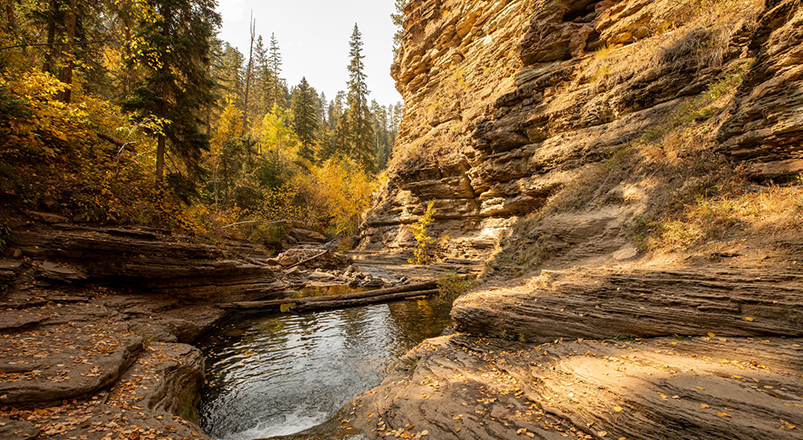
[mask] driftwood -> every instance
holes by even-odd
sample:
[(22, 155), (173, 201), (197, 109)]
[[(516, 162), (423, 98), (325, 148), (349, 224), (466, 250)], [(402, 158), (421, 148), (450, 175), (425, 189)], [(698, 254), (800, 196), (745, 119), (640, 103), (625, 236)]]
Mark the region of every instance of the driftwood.
[(274, 300), (227, 303), (218, 305), (219, 308), (231, 310), (255, 310), (277, 308), (283, 305), (293, 304), (297, 307), (302, 304), (325, 302), (333, 302), (350, 301), (368, 298), (384, 296), (402, 293), (417, 293), (414, 296), (423, 294), (437, 288), (437, 282), (431, 281), (388, 288), (346, 294), (300, 298), (289, 298)]
[(438, 293), (440, 289), (432, 289), (428, 290), (420, 290), (373, 296), (364, 298), (330, 301), (319, 301), (298, 303), (294, 306), (291, 306), (291, 310), (298, 312), (320, 310), (328, 310), (345, 308), (377, 303), (386, 302), (413, 297), (434, 295)]

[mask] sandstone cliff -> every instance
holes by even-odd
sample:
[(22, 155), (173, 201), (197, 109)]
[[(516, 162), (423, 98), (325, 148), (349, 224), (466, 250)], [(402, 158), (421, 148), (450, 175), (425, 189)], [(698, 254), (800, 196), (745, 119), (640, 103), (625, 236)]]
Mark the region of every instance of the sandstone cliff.
[(803, 321), (803, 200), (800, 173), (803, 167), (803, 5), (800, 1), (551, 0), (409, 1), (402, 49), (393, 71), (405, 100), (405, 114), (387, 185), (366, 219), (362, 246), (403, 251), (414, 245), (407, 228), (433, 199), (438, 210), (433, 236), (451, 236), (442, 242), (444, 254), (486, 261), (487, 282), (455, 301), (452, 313), (457, 333), (420, 344), (381, 386), (354, 400), (354, 424), (371, 438), (505, 439), (509, 438), (658, 439), (797, 439), (803, 422), (803, 367), (800, 363)]
[[(712, 171), (695, 169), (688, 163), (722, 161), (754, 181), (792, 176), (803, 170), (800, 36), (796, 2), (762, 1), (583, 0), (417, 1), (407, 3), (402, 47), (392, 71), (406, 106), (400, 134), (382, 195), (365, 219), (363, 248), (401, 250), (414, 245), (407, 226), (418, 218), (428, 201), (436, 201), (435, 235), (450, 235), (446, 255), (485, 258), (494, 247), (539, 247), (550, 254), (569, 253), (566, 259), (616, 252), (633, 236), (633, 221), (665, 208), (673, 196), (689, 191), (687, 179), (703, 180)], [(677, 140), (696, 137), (696, 144)]]

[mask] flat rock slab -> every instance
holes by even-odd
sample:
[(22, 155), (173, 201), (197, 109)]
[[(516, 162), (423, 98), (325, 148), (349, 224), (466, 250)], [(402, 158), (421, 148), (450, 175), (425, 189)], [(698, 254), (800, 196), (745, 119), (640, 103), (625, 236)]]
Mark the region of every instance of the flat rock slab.
[[(77, 304), (63, 307), (54, 306), (10, 312), (20, 321), (25, 320), (25, 315), (46, 325), (12, 334), (0, 334), (0, 405), (28, 407), (58, 402), (88, 395), (115, 382), (131, 364), (142, 347), (142, 338), (129, 332), (125, 324), (113, 321), (111, 317), (97, 318), (97, 306), (89, 304)], [(84, 318), (79, 321), (76, 316)]]
[[(60, 440), (73, 438), (91, 440), (114, 439), (195, 439), (212, 440), (194, 424), (173, 414), (179, 409), (179, 399), (172, 399), (176, 388), (184, 388), (188, 394), (197, 390), (198, 378), (202, 378), (202, 359), (199, 351), (187, 345), (155, 343), (147, 347), (132, 366), (110, 390), (98, 392), (89, 399), (65, 402), (55, 406), (26, 410), (4, 407), (0, 411), (0, 422), (6, 420), (39, 433), (38, 439)], [(2, 437), (2, 426), (0, 426), (0, 438), (25, 438), (21, 437)]]
[(472, 292), (455, 301), (452, 315), (461, 331), (504, 338), (514, 338), (538, 343), (561, 338), (604, 338), (622, 335), (641, 337), (669, 336), (674, 335), (701, 336), (711, 332), (725, 336), (778, 336), (803, 337), (803, 274), (764, 270), (710, 270), (706, 271), (682, 270), (654, 270), (623, 272), (600, 270), (547, 271), (526, 286)]
[(571, 341), (538, 345), (457, 335), (427, 340), (404, 358), (401, 366), (378, 387), (353, 401), (352, 423), (371, 438), (492, 439), (534, 438), (629, 439), (800, 439), (803, 426), (803, 340), (704, 337), (679, 339), (670, 338), (624, 341)]
[(27, 311), (11, 311), (3, 314), (3, 318), (0, 322), (0, 332), (14, 332), (37, 326), (48, 319), (44, 314), (31, 313)]
[(45, 261), (40, 264), (38, 277), (43, 279), (66, 283), (86, 281), (88, 277), (82, 269), (68, 264)]
[(0, 438), (7, 439), (30, 439), (37, 438), (39, 431), (33, 424), (23, 420), (13, 420), (1, 417), (0, 418)]

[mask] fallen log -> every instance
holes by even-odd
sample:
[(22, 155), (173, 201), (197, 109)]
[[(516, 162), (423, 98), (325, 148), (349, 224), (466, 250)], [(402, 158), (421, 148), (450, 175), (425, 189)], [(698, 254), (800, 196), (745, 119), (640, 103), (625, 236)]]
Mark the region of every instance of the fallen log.
[(429, 290), (412, 291), (374, 296), (363, 298), (332, 301), (320, 301), (297, 303), (289, 309), (296, 312), (339, 309), (358, 306), (391, 301), (414, 297), (433, 295), (439, 293), (439, 289), (433, 289)]
[(425, 282), (393, 287), (346, 294), (300, 298), (289, 298), (274, 300), (226, 303), (217, 305), (218, 308), (229, 310), (258, 310), (263, 309), (276, 308), (286, 304), (296, 304), (316, 302), (327, 302), (359, 299), (391, 294), (411, 292), (426, 291), (437, 288), (437, 282), (433, 281)]

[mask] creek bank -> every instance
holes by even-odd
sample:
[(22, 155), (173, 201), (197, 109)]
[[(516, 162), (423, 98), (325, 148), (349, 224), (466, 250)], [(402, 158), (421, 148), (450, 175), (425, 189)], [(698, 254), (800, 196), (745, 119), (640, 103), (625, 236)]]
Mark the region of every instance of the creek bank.
[(803, 423), (803, 392), (801, 339), (707, 337), (556, 341), (537, 345), (460, 334), (428, 340), (408, 354), (408, 368), (393, 373), (379, 387), (354, 400), (355, 426), (373, 438), (420, 438), (425, 430), (431, 439), (508, 439), (517, 438), (560, 439), (568, 436), (585, 439), (620, 438), (678, 439), (761, 439), (769, 437), (790, 440), (800, 438), (799, 426)]
[(0, 261), (3, 289), (0, 298), (0, 428), (7, 438), (63, 439), (68, 438), (106, 439), (189, 438), (211, 439), (196, 425), (199, 390), (205, 381), (202, 352), (191, 345), (204, 333), (224, 319), (228, 312), (216, 305), (225, 302), (281, 298), (290, 289), (308, 283), (310, 273), (324, 273), (356, 283), (403, 283), (392, 276), (374, 277), (351, 265), (352, 258), (327, 251), (304, 267), (303, 256), (310, 253), (321, 254), (321, 247), (292, 251), (272, 259), (261, 247), (247, 243), (230, 242), (219, 245), (204, 244), (157, 229), (125, 227), (84, 227), (69, 223), (18, 225), (9, 238), (8, 259)]
[(522, 285), (483, 287), (456, 300), (451, 313), (458, 333), (426, 341), (407, 355), (405, 368), (398, 369), (378, 387), (353, 401), (353, 425), (373, 438), (416, 438), (423, 431), (438, 439), (508, 439), (524, 435), (541, 439), (558, 439), (568, 435), (583, 439), (624, 438), (674, 439), (679, 438), (724, 439), (799, 438), (803, 417), (803, 287), (797, 255), (794, 261), (775, 260), (775, 268), (749, 269), (751, 258), (684, 269), (619, 267), (606, 270), (578, 268), (546, 271)]
[(431, 200), (437, 210), (430, 231), (450, 256), (486, 259), (487, 284), (457, 300), (452, 312), (457, 334), (426, 341), (408, 354), (407, 363), (376, 388), (354, 400), (348, 420), (370, 438), (499, 439), (729, 439), (800, 438), (803, 427), (803, 297), (800, 186), (803, 95), (803, 6), (800, 1), (550, 0), (414, 0), (406, 3), (401, 45), (392, 73), (405, 100), (405, 112), (387, 181), (366, 217), (361, 248), (389, 252), (416, 246), (407, 225), (417, 222)]

